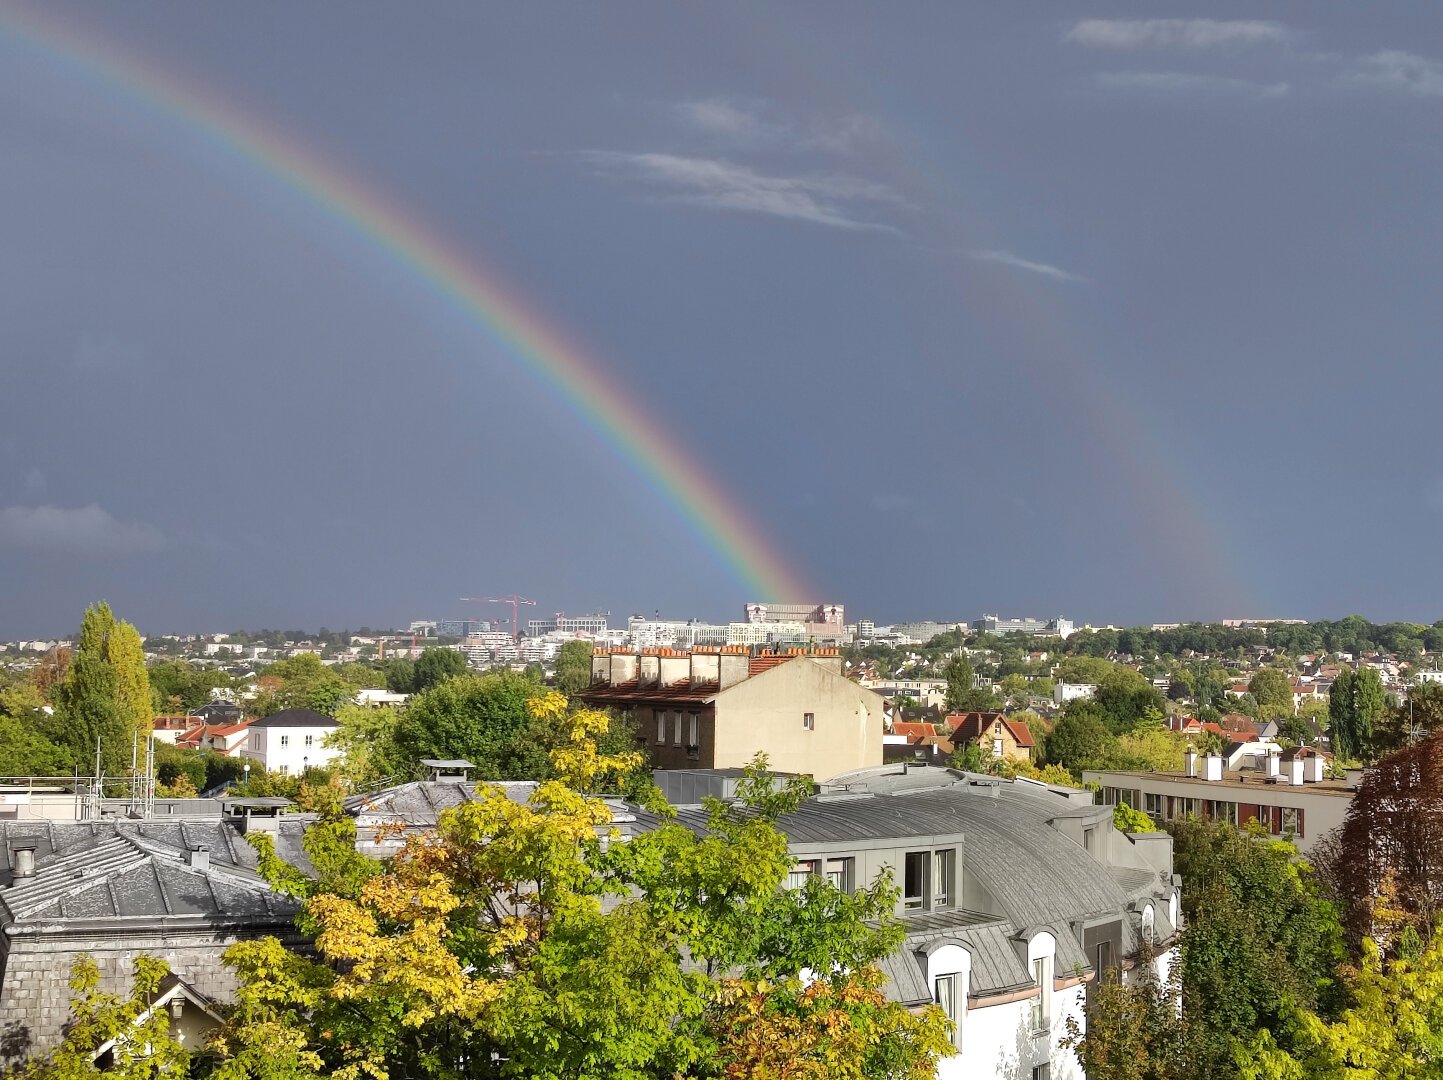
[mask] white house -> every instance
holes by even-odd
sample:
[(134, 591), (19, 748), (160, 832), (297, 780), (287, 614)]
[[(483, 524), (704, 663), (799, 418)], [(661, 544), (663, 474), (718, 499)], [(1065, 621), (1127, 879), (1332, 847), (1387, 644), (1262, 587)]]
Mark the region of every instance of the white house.
[(248, 738), (243, 751), (244, 757), (257, 762), (265, 769), (291, 775), (300, 775), (306, 768), (326, 765), (340, 755), (339, 750), (326, 746), (328, 736), (337, 730), (338, 724), (333, 717), (305, 708), (293, 708), (276, 713), (256, 721), (248, 729)]
[(1062, 681), (1054, 683), (1053, 694), (1053, 700), (1056, 705), (1064, 705), (1070, 701), (1092, 699), (1097, 688), (1094, 684), (1073, 684)]

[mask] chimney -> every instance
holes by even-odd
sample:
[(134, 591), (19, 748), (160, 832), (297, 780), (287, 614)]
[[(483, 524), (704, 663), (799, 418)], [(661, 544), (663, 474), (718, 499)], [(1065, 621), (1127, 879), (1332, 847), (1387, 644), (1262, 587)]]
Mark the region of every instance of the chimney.
[(1303, 758), (1295, 756), (1287, 762), (1287, 774), (1286, 779), (1289, 784), (1294, 785), (1302, 785), (1304, 782), (1304, 772), (1305, 762)]
[(210, 862), (208, 849), (202, 845), (190, 848), (187, 854), (187, 862), (190, 867), (199, 871), (205, 871), (209, 869)]
[(1222, 781), (1223, 767), (1223, 760), (1221, 756), (1215, 753), (1209, 752), (1203, 757), (1203, 777), (1206, 781), (1217, 782)]
[(1186, 776), (1195, 778), (1198, 774), (1198, 754), (1196, 748), (1190, 744), (1187, 748), (1185, 754)]
[(1316, 752), (1309, 755), (1306, 760), (1306, 781), (1315, 783), (1322, 782), (1324, 778), (1325, 762), (1321, 754)]
[(35, 861), (35, 854), (36, 848), (32, 846), (21, 846), (13, 849), (14, 862), (13, 873), (14, 880), (33, 878), (36, 874)]
[(1279, 777), (1280, 767), (1280, 756), (1278, 751), (1270, 748), (1265, 753), (1265, 772), (1267, 777), (1275, 779)]

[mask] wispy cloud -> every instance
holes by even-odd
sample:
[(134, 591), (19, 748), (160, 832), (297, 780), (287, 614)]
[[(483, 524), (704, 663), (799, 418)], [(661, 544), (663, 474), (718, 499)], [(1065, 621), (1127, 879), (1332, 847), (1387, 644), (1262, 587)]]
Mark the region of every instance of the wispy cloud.
[(733, 145), (751, 147), (785, 147), (790, 149), (848, 153), (877, 138), (880, 128), (874, 119), (862, 114), (849, 114), (838, 118), (801, 120), (786, 116), (773, 104), (764, 100), (715, 97), (682, 102), (674, 107), (676, 114), (688, 128), (695, 132)]
[(995, 263), (1065, 282), (1085, 283), (1089, 279), (1054, 265), (1027, 259), (1005, 250), (975, 250), (968, 252), (969, 257), (975, 260)]
[(31, 506), (11, 506), (0, 508), (0, 546), (87, 556), (129, 555), (160, 551), (168, 545), (164, 534), (149, 525), (120, 521), (95, 503), (84, 507), (64, 508), (51, 505)]
[(894, 226), (867, 219), (862, 208), (883, 205), (900, 206), (905, 204), (888, 187), (857, 177), (830, 175), (768, 175), (725, 160), (658, 153), (631, 153), (592, 150), (582, 152), (582, 158), (604, 172), (663, 191), (668, 199), (701, 207), (771, 216), (836, 228), (898, 232)]
[(1065, 40), (1087, 47), (1126, 50), (1169, 48), (1201, 49), (1266, 44), (1288, 44), (1296, 36), (1295, 31), (1281, 23), (1257, 20), (1234, 20), (1152, 18), (1148, 19), (1082, 19), (1065, 34)]
[(1104, 72), (1096, 74), (1093, 79), (1098, 86), (1113, 90), (1176, 95), (1228, 95), (1264, 98), (1275, 98), (1289, 95), (1291, 88), (1288, 83), (1262, 83), (1245, 79), (1203, 74), (1164, 71), (1160, 72)]
[(1360, 58), (1348, 76), (1349, 80), (1420, 96), (1443, 96), (1443, 62), (1400, 50), (1385, 50)]

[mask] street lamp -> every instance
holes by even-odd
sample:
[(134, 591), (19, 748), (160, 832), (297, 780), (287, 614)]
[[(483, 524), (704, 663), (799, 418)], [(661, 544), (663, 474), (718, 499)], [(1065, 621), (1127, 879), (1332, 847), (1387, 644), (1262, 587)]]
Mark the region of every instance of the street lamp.
[(245, 786), (247, 794), (249, 794), (249, 788), (248, 788), (251, 766), (249, 761), (245, 761), (243, 764), (243, 782)]

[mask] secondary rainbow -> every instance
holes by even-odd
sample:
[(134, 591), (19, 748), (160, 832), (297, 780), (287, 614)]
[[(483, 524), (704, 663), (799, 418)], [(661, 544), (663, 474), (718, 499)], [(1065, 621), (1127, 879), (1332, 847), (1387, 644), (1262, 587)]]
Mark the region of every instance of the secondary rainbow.
[(124, 92), (130, 99), (183, 124), (281, 182), (421, 280), (486, 331), (610, 445), (668, 503), (753, 598), (777, 601), (806, 599), (813, 591), (737, 503), (639, 403), (628, 397), (602, 363), (471, 254), (458, 249), (410, 211), (337, 168), (314, 149), (215, 95), (210, 89), (162, 70), (140, 56), (51, 16), (0, 5), (0, 33), (30, 47), (73, 74)]

